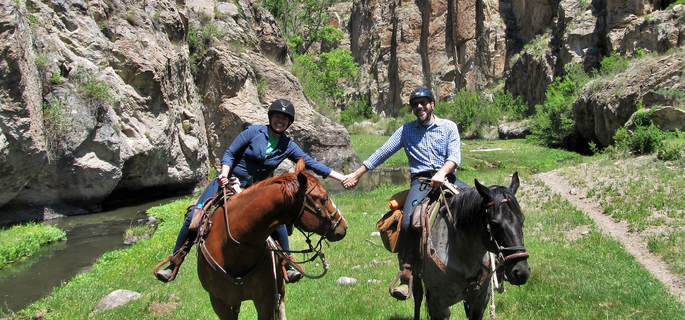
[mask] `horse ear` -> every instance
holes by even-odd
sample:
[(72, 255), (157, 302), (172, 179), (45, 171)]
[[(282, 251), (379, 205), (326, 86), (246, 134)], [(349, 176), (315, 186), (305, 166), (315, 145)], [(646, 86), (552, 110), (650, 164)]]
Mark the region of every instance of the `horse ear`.
[(303, 199), (306, 192), (308, 184), (308, 181), (306, 176), (302, 171), (298, 171), (297, 174), (297, 178), (299, 185), (299, 189), (297, 193)]
[(489, 202), (490, 201), (492, 200), (492, 197), (490, 189), (485, 186), (481, 185), (477, 179), (474, 179), (474, 183), (477, 190), (480, 195)]
[(296, 164), (296, 169), (295, 167), (296, 172), (300, 172), (304, 170), (305, 168), (305, 162), (304, 157), (303, 157), (299, 159)]
[(515, 172), (512, 177), (511, 185), (510, 185), (509, 189), (512, 194), (516, 194), (516, 192), (519, 186), (519, 181), (518, 172)]

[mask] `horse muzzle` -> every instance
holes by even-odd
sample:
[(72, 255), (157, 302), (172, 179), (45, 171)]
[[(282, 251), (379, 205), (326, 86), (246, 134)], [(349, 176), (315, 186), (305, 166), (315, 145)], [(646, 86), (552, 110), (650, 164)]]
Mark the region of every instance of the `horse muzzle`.
[(342, 240), (346, 235), (347, 227), (347, 223), (345, 219), (341, 217), (340, 223), (338, 223), (336, 227), (328, 232), (326, 237), (329, 241), (334, 242)]
[(530, 276), (531, 268), (526, 259), (521, 259), (509, 265), (505, 265), (505, 280), (506, 280), (513, 285), (521, 285), (525, 284)]

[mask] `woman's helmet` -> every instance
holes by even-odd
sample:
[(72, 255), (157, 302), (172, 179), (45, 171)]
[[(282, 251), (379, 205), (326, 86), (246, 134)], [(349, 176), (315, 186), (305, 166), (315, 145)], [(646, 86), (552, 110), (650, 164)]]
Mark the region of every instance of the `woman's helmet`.
[(295, 115), (295, 110), (294, 106), (290, 101), (283, 99), (278, 99), (272, 103), (268, 110), (268, 117), (270, 122), (272, 116), (274, 112), (279, 112), (287, 115), (290, 119), (290, 124), (294, 123)]
[(430, 102), (435, 102), (434, 96), (430, 90), (424, 87), (420, 87), (412, 91), (412, 92), (409, 99), (410, 105), (414, 99), (421, 98), (428, 98), (432, 101)]

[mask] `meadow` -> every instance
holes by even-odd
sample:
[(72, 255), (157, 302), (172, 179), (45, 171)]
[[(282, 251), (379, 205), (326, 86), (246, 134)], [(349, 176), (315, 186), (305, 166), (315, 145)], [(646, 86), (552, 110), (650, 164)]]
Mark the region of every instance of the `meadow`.
[[(666, 252), (665, 256), (680, 252), (682, 245), (670, 239), (682, 229), (682, 198), (683, 165), (679, 162), (655, 165), (659, 160), (649, 156), (627, 159), (612, 159), (603, 155), (588, 157), (569, 152), (530, 145), (523, 140), (484, 141), (484, 140), (463, 141), (463, 165), (457, 176), (471, 186), (474, 179), (486, 185), (497, 184), (508, 186), (512, 172), (519, 171), (521, 183), (517, 196), (525, 215), (525, 240), (530, 254), (531, 276), (527, 284), (520, 286), (505, 285), (506, 292), (495, 295), (497, 319), (685, 319), (685, 307), (617, 242), (600, 232), (592, 220), (550, 191), (534, 174), (557, 169), (574, 184), (592, 191), (590, 195), (603, 201), (607, 214), (632, 221), (637, 229), (660, 223), (670, 227), (651, 237), (654, 248)], [(202, 288), (196, 274), (196, 249), (192, 249), (175, 282), (164, 284), (155, 279), (151, 268), (169, 254), (182, 220), (185, 209), (191, 197), (167, 205), (150, 209), (148, 213), (164, 221), (150, 239), (143, 240), (124, 250), (109, 252), (99, 259), (91, 271), (77, 276), (27, 308), (7, 316), (16, 319), (111, 319), (216, 319), (206, 293)], [(352, 190), (331, 195), (349, 223), (347, 238), (323, 247), (330, 269), (325, 277), (317, 280), (306, 279), (287, 286), (286, 308), (289, 319), (412, 319), (413, 301), (397, 301), (388, 294), (388, 287), (397, 272), (396, 257), (384, 249), (378, 236), (374, 236), (376, 222), (387, 209), (387, 201), (391, 195), (407, 187), (402, 185), (382, 185), (368, 192)], [(118, 288), (140, 292), (142, 297), (122, 307), (90, 314), (101, 298)], [(652, 207), (656, 206), (666, 218), (655, 219), (624, 212), (628, 198), (641, 194), (652, 193)], [(388, 137), (351, 136), (359, 157), (365, 159)], [(640, 160), (657, 171), (632, 175), (633, 179), (625, 179), (626, 171), (609, 169), (624, 164), (632, 172), (639, 171)], [(647, 178), (652, 176), (648, 192), (623, 187), (623, 183)], [(241, 319), (256, 319), (251, 301), (242, 305)], [(397, 154), (384, 165), (389, 167), (406, 166), (406, 158)], [(303, 238), (296, 231), (290, 243), (293, 249), (304, 248)], [(462, 304), (452, 306), (452, 319), (465, 319)], [(356, 279), (356, 284), (340, 285), (335, 282), (342, 276)], [(320, 272), (316, 265), (308, 264), (304, 266), (312, 274)], [(600, 183), (594, 176), (604, 176), (608, 182)], [(668, 179), (659, 179), (661, 172), (670, 174)], [(656, 196), (663, 190), (667, 192), (665, 198)], [(596, 165), (599, 171), (586, 171)]]

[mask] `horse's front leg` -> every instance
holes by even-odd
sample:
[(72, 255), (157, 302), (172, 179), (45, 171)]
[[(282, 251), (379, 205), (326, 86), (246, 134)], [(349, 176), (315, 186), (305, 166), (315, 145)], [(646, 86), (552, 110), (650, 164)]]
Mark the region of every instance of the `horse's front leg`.
[[(423, 285), (420, 277), (419, 276), (418, 272), (414, 271), (413, 277), (413, 281), (412, 288), (413, 286), (412, 294), (414, 298), (414, 320), (420, 320), (421, 305), (423, 298)], [(416, 270), (419, 268), (414, 268)]]
[(426, 297), (426, 302), (428, 314), (428, 319), (435, 320), (446, 320), (450, 318), (451, 313), (449, 309), (449, 305), (446, 304), (446, 302), (442, 301), (440, 295), (433, 296), (427, 287), (425, 295)]
[(216, 297), (210, 295), (210, 300), (214, 311), (221, 320), (237, 320), (240, 310), (240, 303), (236, 306), (230, 306), (224, 301)]
[(473, 320), (481, 320), (488, 303), (491, 296), (491, 287), (492, 283), (489, 277), (483, 283), (478, 291), (471, 301), (465, 300), (464, 303), (465, 311), (468, 319)]

